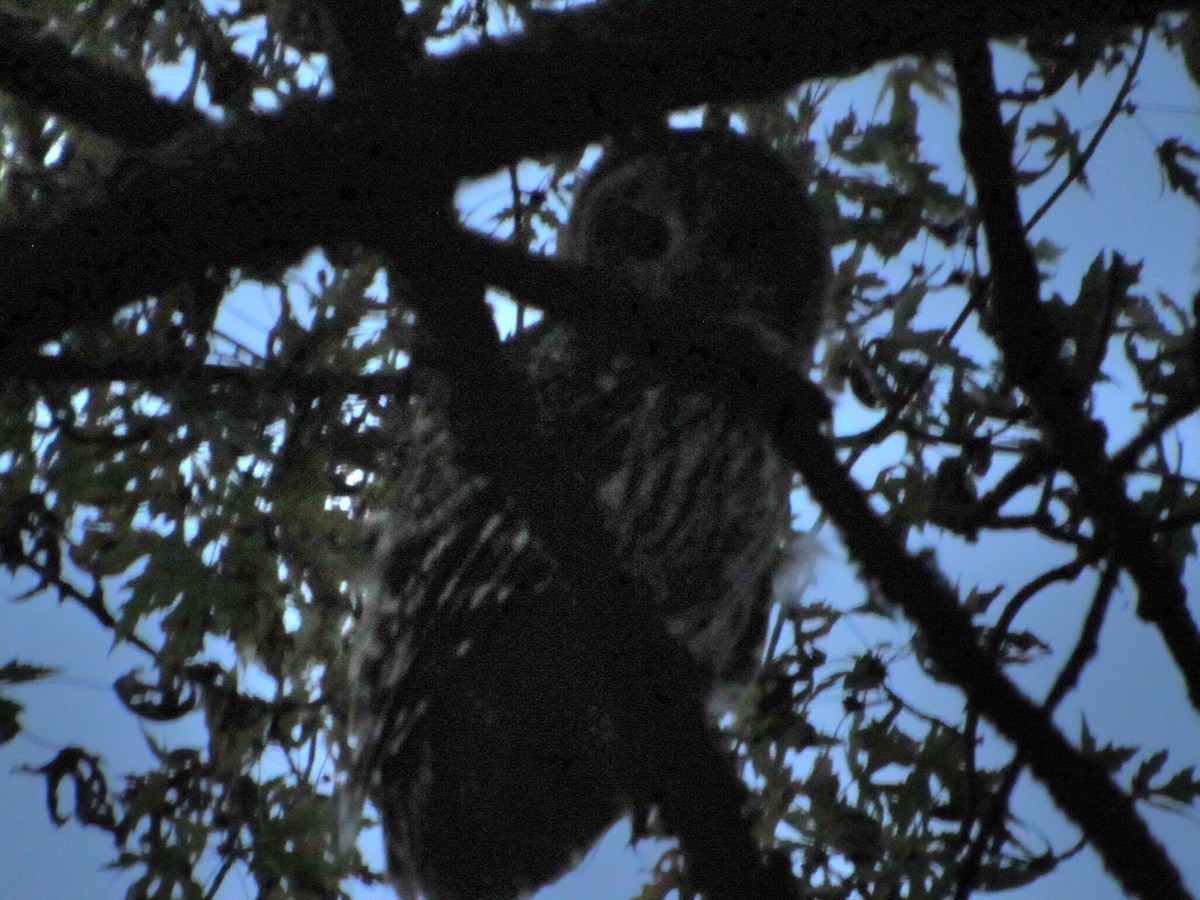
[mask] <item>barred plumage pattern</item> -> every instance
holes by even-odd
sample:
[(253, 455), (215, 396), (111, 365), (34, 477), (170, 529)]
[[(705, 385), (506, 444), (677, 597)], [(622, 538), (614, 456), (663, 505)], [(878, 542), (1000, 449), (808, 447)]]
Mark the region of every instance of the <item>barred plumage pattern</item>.
[[(587, 641), (586, 605), (537, 542), (536, 529), (484, 483), (459, 469), (434, 389), (410, 403), (410, 424), (398, 441), (393, 492), (386, 510), (375, 518), (354, 678), (359, 752), (354, 775), (383, 815), (390, 871), (402, 894), (437, 898), (510, 897), (544, 883), (569, 865), (619, 814), (629, 799), (622, 794), (618, 743), (604, 697), (605, 653)], [(711, 680), (706, 693), (752, 677), (767, 620), (771, 580), (789, 513), (790, 474), (763, 435), (712, 398), (668, 381), (646, 385), (622, 357), (596, 359), (570, 327), (545, 323), (507, 346), (514, 368), (526, 372), (537, 393), (544, 421), (585, 469), (604, 473), (597, 496), (622, 563), (651, 585), (671, 634), (686, 645)], [(802, 187), (780, 160), (730, 135), (695, 134), (663, 136), (648, 150), (606, 156), (577, 199), (566, 252), (576, 259), (619, 271), (673, 303), (688, 278), (701, 302), (717, 296), (716, 312), (749, 313), (808, 348), (819, 325), (828, 261)], [(758, 229), (741, 255), (705, 253), (695, 231), (707, 226), (722, 248), (748, 220)]]

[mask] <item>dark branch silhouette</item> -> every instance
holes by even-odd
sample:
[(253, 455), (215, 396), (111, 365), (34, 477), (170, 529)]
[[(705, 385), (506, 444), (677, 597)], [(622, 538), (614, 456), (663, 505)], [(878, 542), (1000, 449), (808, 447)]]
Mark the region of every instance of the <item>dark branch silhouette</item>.
[[(722, 102), (770, 97), (810, 77), (851, 74), (898, 55), (938, 53), (969, 32), (1002, 39), (1035, 30), (1050, 36), (1083, 27), (1099, 28), (1151, 23), (1159, 13), (1188, 7), (1182, 0), (1145, 0), (1102, 4), (1071, 0), (1049, 5), (1031, 0), (997, 5), (980, 0), (922, 0), (892, 11), (868, 0), (823, 4), (792, 0), (709, 0), (701, 5), (683, 2), (631, 3), (624, 0), (572, 13), (536, 16), (526, 37), (469, 50), (443, 62), (428, 63), (408, 83), (392, 116), (425, 130), (452, 154), (443, 161), (463, 176), (483, 174), (520, 156), (564, 149), (638, 123), (657, 121), (663, 110), (704, 102)], [(113, 138), (141, 146), (156, 143), (196, 117), (153, 100), (144, 88), (140, 100), (131, 79), (72, 55), (54, 39), (40, 36), (40, 25), (11, 14), (0, 14), (0, 86), (49, 112), (64, 115)], [(392, 14), (379, 3), (350, 17), (331, 2), (327, 7), (356, 66), (383, 74), (406, 63), (387, 56), (389, 46), (399, 49)]]
[[(0, 354), (8, 352), (14, 322), (23, 322), (24, 349), (53, 337), (69, 325), (105, 321), (123, 304), (181, 282), (202, 266), (284, 266), (312, 247), (350, 240), (376, 244), (380, 220), (405, 220), (418, 229), (423, 216), (448, 215), (448, 190), (461, 177), (484, 174), (523, 155), (560, 151), (632, 126), (657, 122), (666, 110), (700, 102), (716, 103), (773, 96), (807, 78), (850, 73), (903, 53), (937, 53), (966, 31), (1004, 37), (1035, 27), (1044, 34), (1077, 27), (1141, 23), (1178, 4), (1159, 2), (1112, 4), (1063, 3), (1049, 11), (1044, 3), (926, 2), (889, 17), (867, 0), (830, 4), (724, 0), (703, 5), (612, 3), (592, 10), (536, 20), (527, 37), (467, 51), (444, 62), (427, 62), (415, 76), (364, 105), (350, 97), (312, 109), (294, 103), (281, 118), (258, 119), (224, 134), (213, 126), (197, 126), (184, 160), (153, 154), (114, 188), (109, 203), (77, 213), (48, 233), (32, 235), (24, 228), (0, 229), (0, 254), (7, 262), (0, 276)], [(147, 90), (139, 105), (122, 77), (115, 115), (94, 123), (88, 110), (106, 107), (87, 85), (105, 83), (106, 68), (76, 60), (49, 38), (36, 38), (24, 19), (0, 18), (16, 41), (0, 62), (0, 83), (47, 111), (72, 117), (113, 137), (144, 146), (147, 124), (163, 119)], [(404, 66), (404, 57), (379, 63), (384, 70)], [(37, 89), (20, 80), (27, 71), (37, 74)], [(70, 78), (55, 73), (65, 58)]]
[(1012, 143), (1002, 123), (987, 45), (981, 40), (956, 50), (953, 55), (962, 108), (960, 140), (965, 160), (975, 182), (995, 280), (995, 306), (988, 318), (1004, 356), (1007, 376), (1030, 397), (1060, 465), (1074, 477), (1085, 508), (1111, 536), (1116, 559), (1131, 573), (1139, 588), (1138, 616), (1157, 626), (1185, 680), (1192, 705), (1200, 711), (1200, 633), (1188, 610), (1180, 572), (1153, 539), (1152, 522), (1127, 499), (1121, 474), (1112, 470), (1104, 451), (1104, 426), (1086, 414), (1059, 357), (1062, 341), (1040, 301), (1039, 277), (1033, 255), (1026, 241), (1018, 205), (1012, 160)]

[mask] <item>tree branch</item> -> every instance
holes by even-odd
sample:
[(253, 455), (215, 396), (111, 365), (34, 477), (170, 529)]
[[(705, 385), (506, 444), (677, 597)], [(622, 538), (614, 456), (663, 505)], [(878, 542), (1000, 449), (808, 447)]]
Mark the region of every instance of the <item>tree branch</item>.
[[(50, 231), (0, 228), (0, 355), (42, 344), (72, 325), (105, 322), (124, 304), (169, 287), (210, 266), (280, 268), (311, 248), (351, 241), (378, 247), (378, 225), (407, 217), (411, 229), (432, 213), (447, 215), (451, 188), (461, 177), (484, 174), (525, 155), (556, 151), (640, 124), (659, 123), (666, 110), (703, 102), (719, 103), (773, 96), (807, 78), (855, 71), (899, 54), (937, 52), (971, 28), (997, 36), (1145, 22), (1182, 0), (1135, 0), (1117, 5), (1063, 0), (1052, 8), (1033, 0), (998, 5), (980, 0), (915, 0), (885, 16), (873, 0), (821, 4), (794, 0), (664, 0), (649, 5), (617, 2), (571, 14), (536, 17), (522, 40), (488, 44), (427, 67), (394, 89), (394, 103), (366, 103), (358, 94), (314, 108), (296, 101), (282, 117), (261, 118), (228, 134), (205, 125), (194, 132), (200, 145), (224, 134), (213, 148), (189, 147), (186, 160), (157, 153), (113, 187), (109, 202), (74, 214)], [(75, 118), (111, 136), (140, 145), (176, 131), (180, 123), (137, 88), (33, 34), (32, 26), (11, 16), (1, 19), (15, 48), (0, 52), (1, 84), (47, 111)], [(87, 85), (110, 85), (94, 97)], [(60, 64), (75, 77), (54, 74)]]
[(1186, 0), (1133, 0), (1121, 4), (1063, 0), (1051, 5), (1033, 0), (997, 4), (981, 0), (918, 0), (882, 8), (875, 0), (839, 0), (835, 3), (786, 0), (657, 0), (652, 4), (617, 0), (571, 13), (534, 15), (521, 39), (488, 43), (430, 66), (414, 78), (403, 99), (400, 114), (409, 124), (430, 127), (462, 177), (483, 175), (521, 157), (564, 150), (635, 126), (660, 124), (666, 111), (689, 106), (771, 98), (809, 78), (849, 75), (899, 55), (940, 53), (968, 32), (1006, 38), (1029, 32), (1047, 34), (1149, 23), (1162, 11), (1188, 6)]
[(1200, 711), (1200, 633), (1188, 610), (1179, 570), (1153, 541), (1153, 523), (1128, 500), (1120, 473), (1113, 470), (1104, 452), (1104, 427), (1085, 413), (1060, 360), (1061, 339), (1040, 301), (1040, 283), (1035, 261), (1025, 238), (1016, 192), (1011, 140), (1002, 123), (987, 43), (980, 39), (952, 51), (962, 110), (960, 141), (964, 158), (975, 183), (996, 286), (991, 323), (1004, 358), (1008, 377), (1029, 396), (1058, 461), (1074, 479), (1084, 508), (1110, 536), (1116, 560), (1131, 574), (1139, 588), (1138, 616), (1158, 627), (1187, 686), (1192, 705)]
[[(453, 152), (447, 160), (464, 176), (481, 175), (521, 156), (564, 149), (640, 123), (659, 122), (665, 110), (692, 105), (768, 98), (810, 77), (852, 74), (899, 55), (939, 53), (969, 32), (1000, 38), (1035, 32), (1046, 35), (1150, 23), (1162, 12), (1189, 8), (1188, 0), (1130, 0), (1115, 2), (1016, 0), (1001, 5), (982, 0), (916, 0), (883, 8), (874, 0), (816, 3), (805, 0), (659, 0), (652, 5), (617, 0), (578, 12), (532, 15), (526, 35), (516, 40), (490, 43), (429, 66), (408, 84), (401, 109), (389, 110), (408, 127), (420, 127)], [(63, 115), (117, 139), (147, 147), (199, 116), (151, 99), (144, 88), (37, 35), (39, 26), (11, 14), (0, 14), (0, 86), (49, 112)], [(354, 18), (325, 3), (351, 54), (388, 80), (409, 61), (392, 55), (401, 45), (383, 3)]]
[(154, 98), (143, 80), (134, 78), (115, 69), (75, 54), (37, 21), (0, 10), (0, 89), (5, 91), (46, 112), (65, 117), (98, 133), (136, 147), (148, 147), (167, 139), (187, 126), (204, 124), (206, 120), (200, 113)]
[(361, 374), (328, 370), (294, 371), (289, 368), (279, 371), (253, 367), (207, 364), (190, 370), (175, 362), (128, 358), (95, 365), (71, 356), (25, 356), (14, 360), (0, 360), (0, 379), (46, 384), (92, 384), (116, 381), (135, 382), (153, 390), (175, 392), (185, 383), (188, 388), (216, 389), (234, 386), (252, 394), (267, 392), (284, 393), (303, 398), (337, 394), (348, 395), (403, 397), (411, 391), (411, 375), (407, 370)]
[(1030, 232), (1053, 206), (1070, 185), (1082, 176), (1087, 165), (1093, 157), (1103, 138), (1120, 112), (1126, 110), (1125, 101), (1135, 85), (1135, 79), (1141, 67), (1149, 41), (1150, 28), (1143, 28), (1142, 39), (1136, 52), (1134, 60), (1129, 64), (1125, 78), (1112, 102), (1108, 111), (1085, 148), (1069, 165), (1067, 174), (1042, 204), (1030, 217), (1024, 226), (1026, 232)]
[[(1058, 675), (1042, 706), (1050, 716), (1065, 697), (1076, 685), (1084, 667), (1097, 653), (1099, 636), (1119, 575), (1119, 567), (1109, 563), (1102, 571), (1078, 640), (1066, 663)], [(978, 833), (972, 842), (959, 870), (954, 900), (967, 900), (977, 884), (983, 858), (989, 847), (1001, 834), (1009, 806), (1009, 799), (1026, 760), (1020, 749), (1006, 767), (999, 785), (988, 800)]]
[(1136, 466), (1141, 455), (1159, 440), (1166, 431), (1187, 417), (1200, 410), (1200, 391), (1196, 391), (1192, 396), (1170, 399), (1164, 407), (1154, 413), (1141, 432), (1132, 438), (1129, 443), (1113, 454), (1110, 465), (1114, 472), (1128, 473)]
[(388, 0), (365, 0), (352, 4), (337, 0), (319, 0), (336, 31), (342, 47), (329, 49), (336, 89), (340, 92), (371, 88), (393, 91), (409, 76), (409, 66), (423, 55), (423, 49), (407, 26), (407, 17), (401, 4)]
[(247, 267), (272, 272), (298, 259), (314, 245), (336, 246), (351, 241), (378, 246), (381, 224), (448, 213), (452, 178), (441, 180), (413, 164), (417, 154), (393, 150), (356, 105), (336, 103), (292, 105), (284, 116), (230, 129), (213, 146), (151, 153), (114, 179), (107, 202), (77, 212), (51, 228), (9, 227), (0, 231), (0, 358), (27, 353), (71, 327), (102, 325), (125, 303), (168, 289), (209, 268)]

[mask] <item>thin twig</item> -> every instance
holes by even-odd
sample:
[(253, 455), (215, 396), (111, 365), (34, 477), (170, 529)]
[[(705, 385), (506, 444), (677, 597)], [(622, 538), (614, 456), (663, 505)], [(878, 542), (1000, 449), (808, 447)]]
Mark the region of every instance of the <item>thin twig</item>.
[(1142, 28), (1142, 38), (1133, 61), (1128, 68), (1125, 78), (1102, 122), (1084, 150), (1070, 165), (1067, 175), (1041, 206), (1031, 215), (1025, 226), (1025, 232), (1030, 232), (1072, 183), (1081, 176), (1087, 164), (1091, 159), (1107, 131), (1123, 108), (1126, 99), (1134, 86), (1135, 79), (1144, 58), (1148, 44), (1150, 28)]

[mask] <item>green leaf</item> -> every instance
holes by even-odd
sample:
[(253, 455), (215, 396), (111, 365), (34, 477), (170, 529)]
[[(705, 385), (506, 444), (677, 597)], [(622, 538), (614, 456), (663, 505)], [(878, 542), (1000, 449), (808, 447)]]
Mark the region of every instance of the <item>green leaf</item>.
[(1168, 138), (1156, 150), (1156, 156), (1167, 178), (1168, 186), (1174, 191), (1182, 193), (1197, 203), (1200, 203), (1200, 186), (1196, 172), (1186, 164), (1200, 162), (1200, 153), (1193, 147), (1177, 138)]
[(1131, 792), (1134, 797), (1145, 797), (1149, 791), (1150, 782), (1163, 767), (1168, 757), (1168, 751), (1164, 749), (1153, 754), (1141, 763), (1131, 782)]
[(12, 684), (26, 683), (57, 674), (60, 670), (55, 668), (20, 662), (14, 659), (0, 666), (0, 682)]
[(19, 718), (24, 708), (20, 703), (0, 694), (0, 745), (9, 742), (19, 734), (21, 730)]
[(1194, 803), (1200, 795), (1200, 781), (1195, 774), (1196, 766), (1191, 766), (1178, 772), (1169, 779), (1167, 783), (1160, 787), (1152, 790), (1153, 795), (1164, 797), (1186, 805)]
[(1139, 752), (1140, 748), (1135, 746), (1119, 746), (1110, 742), (1100, 747), (1088, 728), (1085, 718), (1081, 718), (1081, 749), (1084, 754), (1093, 757), (1109, 772), (1116, 773)]

